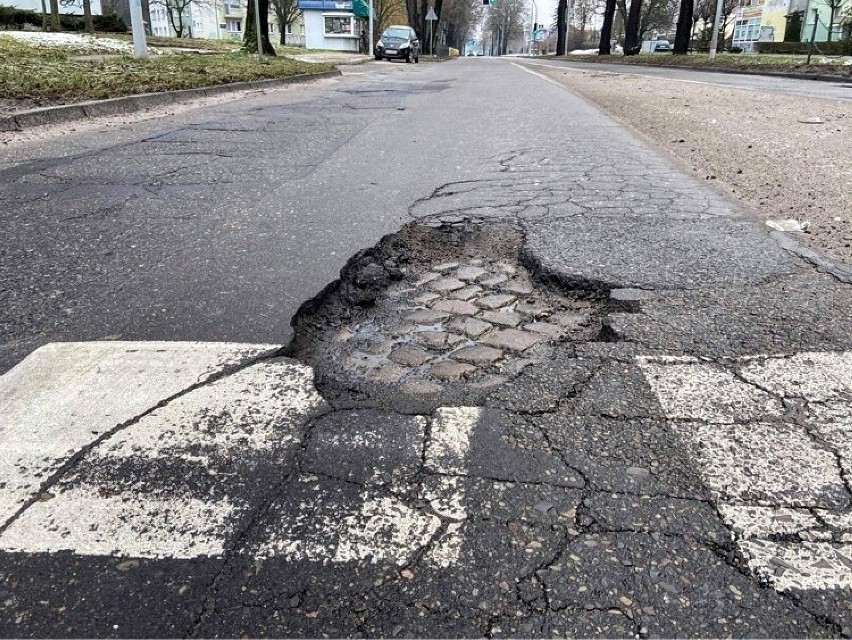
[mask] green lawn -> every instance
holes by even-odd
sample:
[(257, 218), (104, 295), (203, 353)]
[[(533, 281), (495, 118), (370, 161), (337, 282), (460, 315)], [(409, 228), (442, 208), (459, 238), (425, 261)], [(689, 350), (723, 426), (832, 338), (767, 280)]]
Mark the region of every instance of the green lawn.
[(0, 98), (25, 100), (41, 104), (51, 104), (176, 89), (194, 88), (232, 82), (281, 77), (332, 70), (333, 65), (305, 63), (282, 57), (267, 57), (263, 63), (248, 55), (237, 53), (155, 55), (145, 62), (121, 54), (82, 59), (78, 57), (81, 52), (55, 47), (27, 45), (7, 37), (0, 36)]

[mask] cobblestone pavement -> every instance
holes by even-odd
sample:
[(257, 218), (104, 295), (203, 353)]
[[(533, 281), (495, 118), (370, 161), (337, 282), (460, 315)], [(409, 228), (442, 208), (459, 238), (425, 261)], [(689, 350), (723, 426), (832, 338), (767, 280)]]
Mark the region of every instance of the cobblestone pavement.
[[(501, 62), (459, 61), (425, 72), (462, 86), (446, 90), (444, 108), (488, 104), (483, 87), (512, 86), (565, 114), (533, 145), (487, 150), (468, 174), (452, 177), (410, 201), (410, 223), (348, 259), (339, 277), (295, 313), (291, 345), (115, 341), (51, 344), (35, 351), (0, 379), (0, 633), (5, 636), (320, 636), (847, 637), (852, 634), (852, 449), (852, 297), (846, 284), (795, 257), (715, 191), (677, 171), (619, 126), (563, 89)], [(511, 134), (523, 139), (542, 122), (521, 122)]]

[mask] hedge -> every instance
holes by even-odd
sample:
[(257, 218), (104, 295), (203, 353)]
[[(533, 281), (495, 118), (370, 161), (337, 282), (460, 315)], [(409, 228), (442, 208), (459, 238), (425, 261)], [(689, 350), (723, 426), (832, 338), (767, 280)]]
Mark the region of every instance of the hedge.
[[(758, 53), (795, 55), (799, 54), (804, 55), (808, 53), (808, 42), (757, 42), (757, 49)], [(837, 56), (838, 55), (852, 55), (852, 39), (847, 38), (843, 40), (830, 42), (816, 42), (812, 53), (817, 54)]]
[[(4, 30), (21, 30), (27, 25), (38, 26), (42, 25), (42, 14), (35, 11), (0, 5), (0, 27)], [(112, 14), (110, 15), (92, 15), (94, 31), (103, 32), (123, 33), (129, 31), (121, 16)], [(60, 14), (60, 28), (65, 31), (85, 31), (84, 17), (67, 14)]]

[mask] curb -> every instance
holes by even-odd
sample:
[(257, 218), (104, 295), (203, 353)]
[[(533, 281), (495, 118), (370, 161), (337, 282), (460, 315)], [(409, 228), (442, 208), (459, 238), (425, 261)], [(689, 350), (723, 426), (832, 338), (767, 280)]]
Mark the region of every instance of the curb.
[(34, 109), (0, 117), (0, 132), (14, 132), (33, 127), (71, 122), (104, 116), (122, 115), (149, 108), (171, 105), (195, 99), (209, 97), (245, 90), (270, 88), (278, 85), (299, 84), (341, 75), (340, 69), (330, 71), (253, 81), (244, 81), (197, 88), (131, 95), (101, 100), (96, 100), (64, 105)]
[(783, 249), (797, 256), (801, 259), (810, 264), (819, 272), (829, 275), (841, 282), (848, 284), (852, 284), (852, 268), (846, 266), (835, 262), (823, 256), (817, 252), (807, 247), (786, 233), (779, 231), (771, 231), (769, 234), (778, 244)]
[(852, 74), (845, 76), (823, 74), (819, 75), (796, 72), (777, 72), (728, 68), (693, 67), (685, 65), (656, 65), (637, 63), (622, 63), (609, 61), (603, 62), (595, 62), (557, 58), (551, 58), (522, 56), (523, 59), (535, 60), (542, 59), (558, 62), (574, 62), (591, 66), (602, 64), (611, 64), (627, 68), (634, 67), (658, 69), (673, 69), (698, 72), (703, 72), (739, 75), (751, 75), (816, 81), (838, 83), (852, 83)]

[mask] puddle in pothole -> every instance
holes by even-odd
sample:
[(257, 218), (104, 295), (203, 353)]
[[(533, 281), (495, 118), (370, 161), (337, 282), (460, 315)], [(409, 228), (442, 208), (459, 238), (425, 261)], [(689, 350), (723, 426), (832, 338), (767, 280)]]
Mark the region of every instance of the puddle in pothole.
[(520, 375), (526, 367), (553, 357), (554, 350), (567, 343), (597, 340), (602, 333), (601, 303), (587, 292), (563, 292), (536, 279), (533, 273), (519, 262), (520, 235), (502, 224), (449, 230), (413, 225), (351, 260), (338, 286), (301, 311), (296, 320), (295, 356), (315, 366), (318, 386), (328, 385), (367, 396), (375, 395), (377, 388), (394, 389), (406, 394), (440, 393), (448, 389), (488, 390)]

